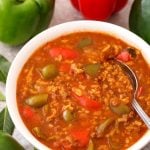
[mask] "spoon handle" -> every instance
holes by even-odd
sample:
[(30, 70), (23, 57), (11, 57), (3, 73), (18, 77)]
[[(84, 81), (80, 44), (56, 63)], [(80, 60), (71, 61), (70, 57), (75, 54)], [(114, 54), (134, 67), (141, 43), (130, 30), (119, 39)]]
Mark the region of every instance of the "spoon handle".
[(132, 102), (132, 105), (138, 114), (141, 118), (148, 128), (149, 130), (150, 128), (150, 118), (149, 117), (144, 111), (135, 98), (134, 98)]

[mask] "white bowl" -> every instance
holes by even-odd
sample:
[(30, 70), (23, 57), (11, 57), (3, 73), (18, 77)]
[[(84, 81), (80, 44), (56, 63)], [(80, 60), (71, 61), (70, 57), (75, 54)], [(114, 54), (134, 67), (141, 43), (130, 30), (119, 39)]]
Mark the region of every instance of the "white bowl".
[[(19, 114), (16, 98), (16, 85), (19, 74), (21, 70), (25, 63), (28, 59), (36, 50), (47, 42), (57, 38), (58, 37), (71, 33), (82, 31), (89, 31), (106, 33), (113, 36), (117, 37), (130, 45), (138, 48), (141, 52), (148, 64), (150, 64), (150, 49), (149, 45), (137, 36), (129, 31), (121, 27), (111, 24), (103, 22), (93, 21), (72, 21), (74, 22), (70, 22), (58, 25), (54, 27), (52, 27), (39, 34), (29, 41), (20, 51), (17, 55), (13, 62), (9, 71), (9, 72), (6, 85), (6, 99), (9, 112), (14, 123), (16, 127), (28, 141), (36, 147), (41, 150), (48, 150), (49, 148), (40, 142), (32, 135), (23, 122)], [(128, 150), (136, 150), (140, 149), (144, 146), (149, 142), (150, 142), (150, 131), (148, 130), (135, 144), (131, 146)]]

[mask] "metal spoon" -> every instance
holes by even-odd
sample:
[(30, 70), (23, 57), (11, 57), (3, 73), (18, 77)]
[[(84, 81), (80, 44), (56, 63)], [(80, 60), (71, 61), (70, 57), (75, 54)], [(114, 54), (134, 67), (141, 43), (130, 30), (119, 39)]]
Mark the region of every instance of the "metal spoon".
[(120, 65), (122, 69), (129, 77), (132, 83), (132, 84), (134, 91), (133, 97), (132, 104), (133, 107), (141, 118), (148, 128), (149, 130), (150, 128), (150, 119), (149, 117), (144, 111), (137, 101), (136, 98), (137, 93), (138, 89), (138, 81), (136, 76), (132, 69), (127, 65), (121, 61), (116, 59), (112, 59), (115, 61)]

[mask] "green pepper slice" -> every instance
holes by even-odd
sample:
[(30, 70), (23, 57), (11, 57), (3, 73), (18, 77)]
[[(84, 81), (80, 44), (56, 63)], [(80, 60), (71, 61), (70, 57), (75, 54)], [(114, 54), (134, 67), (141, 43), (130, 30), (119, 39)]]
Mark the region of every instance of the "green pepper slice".
[(67, 122), (68, 122), (72, 121), (74, 117), (72, 111), (68, 110), (65, 110), (63, 113), (63, 119)]
[(78, 44), (77, 42), (77, 48), (81, 49), (92, 44), (93, 42), (91, 38), (84, 38), (80, 40)]
[(40, 138), (43, 139), (47, 138), (45, 136), (41, 131), (39, 127), (34, 127), (32, 130), (32, 131), (34, 134), (35, 135)]
[(85, 65), (84, 69), (85, 73), (93, 77), (97, 75), (100, 69), (100, 64), (98, 63), (94, 64), (89, 64)]
[(35, 95), (25, 100), (25, 103), (30, 106), (35, 107), (41, 107), (47, 103), (48, 98), (48, 94), (39, 94)]
[(58, 74), (58, 70), (56, 66), (54, 64), (50, 64), (46, 66), (41, 70), (42, 75), (44, 79), (51, 79), (55, 78)]
[(98, 136), (101, 137), (103, 136), (107, 128), (113, 123), (114, 119), (115, 118), (110, 118), (106, 119), (103, 123), (98, 126), (97, 131)]
[(110, 104), (110, 109), (115, 113), (119, 115), (127, 114), (131, 111), (130, 107), (122, 103), (121, 104), (117, 106), (112, 106), (114, 105)]

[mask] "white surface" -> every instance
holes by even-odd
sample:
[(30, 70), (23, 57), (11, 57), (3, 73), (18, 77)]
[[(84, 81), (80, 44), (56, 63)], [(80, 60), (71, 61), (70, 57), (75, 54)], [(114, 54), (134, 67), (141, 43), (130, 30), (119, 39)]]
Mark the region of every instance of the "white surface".
[[(69, 1), (70, 0), (56, 0), (56, 2), (54, 16), (50, 25), (50, 26), (54, 26), (54, 25), (69, 21), (78, 20), (82, 20), (83, 18), (78, 11), (75, 10), (71, 5)], [(121, 11), (110, 18), (109, 22), (119, 25), (123, 27), (128, 28), (128, 17), (131, 4), (133, 1), (134, 0), (129, 0), (128, 5)], [(0, 54), (4, 55), (7, 58), (11, 61), (13, 60), (19, 50), (22, 46), (16, 47), (10, 47), (4, 44), (0, 43)], [(32, 150), (32, 146), (26, 141), (18, 131), (15, 131), (14, 134), (14, 136), (20, 143), (24, 145), (24, 147), (28, 150)], [(0, 85), (0, 90), (3, 90), (4, 92), (4, 87), (1, 83)], [(0, 108), (2, 108), (4, 105), (5, 104), (0, 104)], [(150, 147), (148, 147), (143, 150), (147, 150), (150, 149)]]

